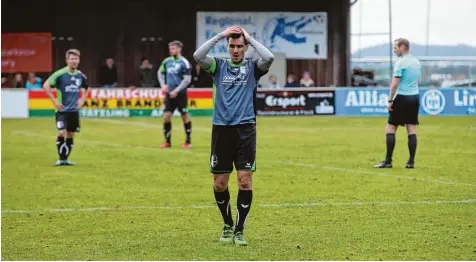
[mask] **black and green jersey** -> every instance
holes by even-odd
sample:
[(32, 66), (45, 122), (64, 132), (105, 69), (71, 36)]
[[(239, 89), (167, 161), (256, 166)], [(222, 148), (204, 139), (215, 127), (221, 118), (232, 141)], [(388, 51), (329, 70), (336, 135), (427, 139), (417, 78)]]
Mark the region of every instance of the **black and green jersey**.
[(69, 72), (67, 66), (53, 73), (47, 80), (49, 84), (57, 89), (57, 98), (60, 103), (64, 106), (63, 112), (73, 112), (78, 111), (77, 105), (80, 99), (81, 92), (80, 91), (81, 88), (89, 88), (86, 75), (80, 71), (76, 69), (74, 73)]

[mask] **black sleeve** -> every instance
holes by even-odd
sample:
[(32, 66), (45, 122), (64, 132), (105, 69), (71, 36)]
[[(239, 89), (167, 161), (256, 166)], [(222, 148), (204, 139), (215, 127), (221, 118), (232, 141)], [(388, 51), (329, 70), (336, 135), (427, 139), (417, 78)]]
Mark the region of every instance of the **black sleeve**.
[(256, 79), (260, 79), (262, 76), (266, 75), (269, 71), (270, 70), (262, 71), (258, 66), (258, 60), (253, 60), (252, 62), (254, 69), (254, 75)]
[(82, 83), (81, 88), (83, 88), (88, 89), (89, 87), (88, 79), (86, 75), (82, 73)]

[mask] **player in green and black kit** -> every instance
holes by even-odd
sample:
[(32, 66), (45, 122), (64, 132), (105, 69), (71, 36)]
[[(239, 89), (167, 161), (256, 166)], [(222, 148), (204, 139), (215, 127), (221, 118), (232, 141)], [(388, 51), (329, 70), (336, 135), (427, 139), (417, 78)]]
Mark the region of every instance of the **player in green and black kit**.
[[(74, 164), (68, 158), (73, 148), (73, 141), (75, 132), (80, 132), (79, 111), (84, 104), (89, 92), (89, 87), (87, 82), (87, 78), (82, 72), (77, 69), (80, 61), (80, 52), (76, 49), (71, 49), (66, 52), (66, 60), (67, 66), (53, 73), (43, 85), (45, 91), (54, 104), (56, 109), (56, 126), (58, 131), (58, 135), (56, 143), (59, 159), (55, 164), (57, 166), (69, 166)], [(51, 87), (58, 89), (56, 98), (51, 91)]]
[(188, 102), (187, 93), (187, 88), (191, 81), (191, 67), (189, 62), (182, 54), (183, 45), (180, 41), (176, 40), (169, 43), (169, 48), (170, 56), (163, 61), (158, 72), (158, 78), (162, 89), (165, 95), (164, 123), (163, 128), (165, 139), (166, 141), (159, 147), (164, 148), (171, 148), (171, 133), (172, 127), (171, 118), (176, 108), (180, 112), (184, 125), (186, 136), (186, 140), (182, 147), (187, 149), (192, 147), (191, 140), (192, 124), (188, 112), (187, 106)]
[[(206, 42), (194, 53), (194, 58), (205, 70), (213, 75), (214, 83), (214, 105), (210, 163), (210, 170), (214, 175), (214, 193), (216, 202), (221, 213), (225, 224), (220, 237), (220, 243), (233, 243), (240, 246), (248, 245), (242, 233), (252, 204), (252, 176), (256, 168), (255, 158), (256, 154), (256, 120), (255, 97), (259, 79), (268, 72), (274, 60), (274, 55), (265, 47), (249, 35), (244, 29), (233, 25)], [(237, 200), (237, 214), (235, 226), (232, 218), (230, 206), (230, 194), (228, 190), (229, 177), (234, 167), (237, 171), (237, 178), (239, 190)], [(213, 46), (223, 39), (227, 40), (230, 57), (226, 59), (207, 55)], [(259, 59), (245, 59), (245, 55), (248, 45), (252, 46), (260, 57)]]

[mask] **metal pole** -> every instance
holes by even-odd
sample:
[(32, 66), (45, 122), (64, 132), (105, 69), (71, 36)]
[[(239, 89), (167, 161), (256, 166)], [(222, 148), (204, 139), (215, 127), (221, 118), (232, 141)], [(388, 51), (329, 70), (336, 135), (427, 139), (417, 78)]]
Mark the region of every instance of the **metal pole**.
[(360, 54), (360, 58), (362, 58), (362, 32), (363, 16), (363, 1), (361, 1), (360, 4), (360, 10), (359, 27), (359, 50), (361, 50)]
[(388, 7), (389, 17), (389, 67), (390, 71), (389, 74), (390, 76), (389, 81), (391, 82), (393, 75), (393, 61), (392, 57), (393, 55), (393, 51), (392, 30), (392, 13), (391, 4), (391, 0), (388, 1), (389, 9)]
[(425, 52), (426, 56), (429, 56), (429, 38), (430, 20), (430, 0), (427, 0), (427, 16), (426, 33), (426, 48)]
[[(426, 42), (425, 53), (426, 57), (429, 57), (429, 41), (430, 23), (430, 0), (427, 0), (427, 15), (426, 34)], [(428, 65), (425, 67), (424, 65), (423, 70), (423, 76), (422, 80), (424, 81), (428, 81), (430, 77), (430, 66)]]

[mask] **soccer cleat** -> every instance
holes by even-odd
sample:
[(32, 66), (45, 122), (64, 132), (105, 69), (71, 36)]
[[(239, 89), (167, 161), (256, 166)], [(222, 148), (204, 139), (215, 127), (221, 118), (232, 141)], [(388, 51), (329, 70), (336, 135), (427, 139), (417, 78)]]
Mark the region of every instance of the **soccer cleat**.
[(57, 160), (54, 165), (55, 166), (60, 166), (64, 165), (64, 160)]
[(409, 169), (413, 169), (414, 167), (414, 163), (408, 162), (405, 167), (405, 168)]
[(63, 165), (66, 166), (74, 166), (74, 162), (73, 164), (70, 160), (63, 160)]
[(224, 244), (232, 244), (233, 242), (233, 229), (231, 226), (227, 225), (226, 224), (222, 230), (221, 237), (220, 235), (219, 241)]
[(374, 168), (392, 168), (392, 164), (385, 161), (382, 161), (382, 162), (376, 165), (374, 165)]
[(160, 147), (161, 149), (166, 148), (171, 148), (171, 144), (166, 142), (160, 145)]
[(190, 143), (185, 143), (181, 146), (183, 147), (181, 148), (188, 149), (192, 148), (192, 144)]
[(243, 232), (239, 231), (237, 232), (236, 232), (233, 240), (235, 245), (238, 246), (247, 246), (248, 244), (248, 242), (244, 239)]

